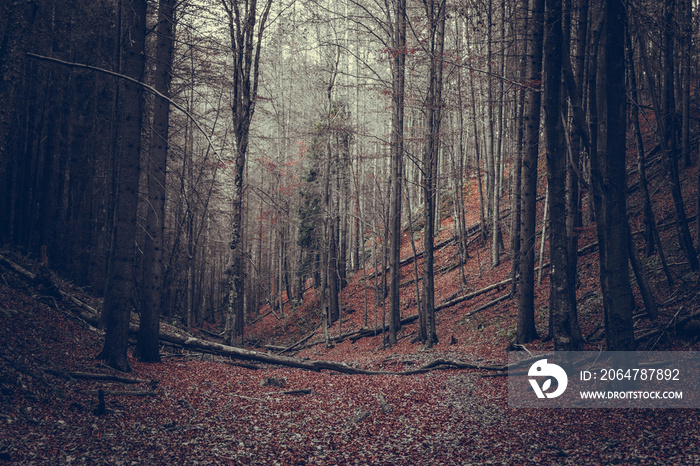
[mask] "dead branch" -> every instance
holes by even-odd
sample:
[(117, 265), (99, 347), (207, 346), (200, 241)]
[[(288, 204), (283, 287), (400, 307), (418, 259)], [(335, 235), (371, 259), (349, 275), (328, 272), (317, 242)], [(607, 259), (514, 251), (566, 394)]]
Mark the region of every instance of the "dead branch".
[(293, 349), (294, 348), (304, 343), (310, 339), (320, 327), (322, 323), (318, 323), (320, 324), (306, 336), (297, 342), (288, 347), (285, 348), (280, 351), (279, 354), (282, 354)]
[(675, 326), (681, 326), (686, 323), (693, 319), (700, 318), (700, 311), (695, 312), (680, 319), (678, 319), (678, 315), (683, 308), (682, 306), (677, 313), (671, 318), (665, 326), (661, 327), (657, 327), (640, 334), (635, 337), (637, 343), (658, 335), (662, 334), (666, 332), (675, 324)]
[(0, 256), (0, 263), (13, 271), (18, 274), (30, 281), (32, 281), (35, 279), (35, 275), (12, 261), (1, 255)]
[(152, 384), (156, 381), (141, 379), (131, 378), (108, 374), (77, 372), (70, 372), (49, 368), (44, 368), (42, 371), (63, 377), (68, 378), (80, 379), (112, 381), (129, 384)]
[(78, 392), (87, 394), (92, 395), (99, 395), (99, 392), (103, 392), (104, 395), (111, 396), (138, 396), (149, 397), (158, 395), (155, 391), (141, 390), (114, 390), (94, 389), (89, 390), (78, 390)]
[(451, 307), (464, 301), (470, 300), (480, 295), (509, 284), (513, 280), (510, 278), (502, 281), (465, 295), (455, 298), (435, 307), (435, 312), (446, 308)]
[(511, 294), (510, 292), (493, 300), (467, 313), (462, 317), (469, 317), (480, 312), (489, 308), (507, 299), (511, 298)]
[(294, 389), (281, 391), (277, 392), (273, 392), (267, 393), (269, 395), (274, 394), (295, 395), (304, 395), (313, 393), (311, 388), (303, 388), (301, 389)]

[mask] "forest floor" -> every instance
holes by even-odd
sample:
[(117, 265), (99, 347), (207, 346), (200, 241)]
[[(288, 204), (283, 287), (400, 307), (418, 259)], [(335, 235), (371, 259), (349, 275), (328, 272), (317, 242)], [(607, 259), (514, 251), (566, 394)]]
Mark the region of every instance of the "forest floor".
[[(700, 432), (697, 427), (698, 409), (513, 409), (508, 407), (507, 380), (502, 373), (480, 369), (437, 370), (415, 375), (348, 375), (328, 371), (314, 372), (289, 367), (248, 363), (162, 346), (163, 362), (149, 365), (131, 358), (132, 373), (122, 375), (94, 360), (102, 345), (102, 334), (77, 316), (74, 302), (53, 296), (0, 266), (0, 461), (22, 464), (668, 464), (700, 464)], [(246, 338), (267, 352), (263, 345), (288, 346), (315, 331), (295, 357), (341, 361), (356, 367), (394, 371), (412, 369), (439, 358), (476, 363), (505, 363), (516, 325), (516, 306), (511, 297), (484, 307), (510, 291), (508, 283), (437, 312), (439, 344), (429, 350), (414, 342), (417, 322), (405, 325), (396, 346), (386, 349), (381, 335), (338, 341), (328, 348), (319, 327), (317, 304), (310, 294), (298, 309), (285, 308), (284, 317), (269, 313), (246, 330)], [(676, 319), (698, 309), (699, 286), (678, 250), (667, 189), (654, 190), (654, 203), (675, 284), (667, 285), (656, 255), (644, 260), (660, 310), (659, 320), (651, 323), (638, 308), (635, 331), (661, 327), (665, 332), (640, 341), (640, 349), (698, 351), (698, 336), (674, 325)], [(488, 244), (472, 241), (464, 286), (455, 267), (456, 249), (450, 242), (436, 251), (436, 264), (446, 270), (436, 276), (436, 305), (507, 279), (511, 265), (506, 255), (498, 267), (490, 267)], [(587, 349), (601, 349), (605, 345), (596, 249), (589, 248), (580, 255), (579, 317)], [(382, 307), (375, 305), (373, 270), (355, 272), (344, 292), (341, 328), (336, 323), (329, 331), (332, 336), (382, 324)], [(402, 317), (416, 314), (413, 264), (409, 262), (402, 268)], [(537, 288), (537, 329), (542, 337), (547, 333), (548, 280), (546, 272)], [(694, 199), (694, 168), (683, 172), (686, 199)], [(580, 249), (595, 242), (595, 225), (580, 229)], [(530, 350), (551, 350), (551, 342), (539, 340), (526, 347)], [(452, 233), (450, 219), (445, 220), (439, 241), (447, 241)], [(84, 374), (105, 374), (113, 379), (96, 380)], [(630, 199), (630, 212), (640, 211), (636, 199)], [(631, 219), (633, 232), (641, 228), (634, 213)], [(413, 256), (408, 239), (402, 257)], [(104, 407), (100, 407), (98, 389), (104, 393)], [(25, 261), (24, 266), (36, 272), (36, 265)], [(659, 172), (660, 164), (651, 164), (650, 170)], [(99, 305), (87, 295), (79, 298)]]

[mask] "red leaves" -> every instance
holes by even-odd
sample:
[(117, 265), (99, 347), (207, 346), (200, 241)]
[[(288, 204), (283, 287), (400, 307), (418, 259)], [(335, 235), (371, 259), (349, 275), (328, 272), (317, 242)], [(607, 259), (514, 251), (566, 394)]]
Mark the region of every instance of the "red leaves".
[[(72, 317), (68, 304), (34, 301), (31, 289), (4, 273), (0, 288), (0, 459), (23, 463), (59, 462), (169, 464), (328, 464), (349, 463), (444, 464), (486, 463), (605, 464), (610, 463), (677, 464), (694, 461), (699, 443), (695, 410), (576, 410), (512, 410), (507, 407), (507, 380), (502, 377), (482, 377), (480, 371), (448, 370), (406, 377), (344, 375), (267, 366), (257, 370), (230, 365), (223, 359), (193, 354), (172, 354), (159, 364), (146, 364), (131, 360), (133, 378), (159, 381), (154, 398), (106, 395), (104, 416), (92, 415), (98, 399), (84, 390), (134, 390), (117, 382), (67, 379), (59, 372), (106, 372), (93, 358), (100, 348), (100, 336)], [(347, 362), (371, 369), (406, 370), (438, 358), (504, 360), (515, 323), (515, 305), (509, 299), (468, 318), (464, 315), (503, 293), (496, 290), (437, 313), (440, 344), (428, 353), (412, 342), (416, 324), (404, 326), (398, 345), (381, 351), (382, 336), (343, 341), (328, 350), (321, 344), (300, 352), (298, 356)], [(293, 343), (318, 323), (318, 300), (310, 289), (302, 306), (279, 322), (272, 314), (246, 330), (248, 335), (267, 343)], [(443, 301), (456, 293), (477, 290), (509, 276), (509, 262), (491, 270), (484, 251), (477, 251), (473, 242), (466, 267), (467, 285), (461, 285), (457, 269), (436, 275), (436, 298)], [(381, 304), (375, 309), (374, 286), (360, 280), (375, 270), (355, 273), (343, 296), (342, 332), (378, 325), (382, 320)], [(592, 334), (590, 349), (602, 344), (592, 332), (603, 322), (599, 297), (596, 254), (580, 256), (579, 314), (584, 335)], [(402, 270), (402, 316), (416, 313), (413, 263), (407, 263)], [(467, 181), (467, 225), (478, 221), (476, 179)], [(436, 251), (437, 264), (448, 265), (455, 259), (455, 245), (449, 244)], [(698, 342), (688, 345), (670, 335), (659, 342), (666, 349), (698, 349)], [(682, 289), (672, 290), (656, 279), (659, 300), (682, 295)], [(595, 241), (595, 227), (579, 228), (580, 247)], [(547, 308), (546, 273), (536, 295), (537, 309)], [(660, 189), (653, 199), (660, 212), (670, 205), (670, 197)], [(673, 227), (660, 231), (664, 245), (675, 241)], [(695, 168), (684, 173), (685, 189), (693, 190)], [(261, 386), (260, 381), (270, 377), (285, 381), (283, 387)], [(452, 235), (450, 220), (444, 221), (439, 242)], [(407, 235), (401, 258), (410, 258), (412, 251)], [(545, 311), (538, 313), (538, 328), (547, 329)], [(311, 388), (312, 393), (296, 396), (281, 392)], [(550, 344), (538, 340), (527, 349), (548, 349)], [(682, 303), (665, 308), (669, 319)], [(636, 198), (630, 198), (630, 212), (639, 211)], [(337, 336), (337, 324), (329, 330)]]

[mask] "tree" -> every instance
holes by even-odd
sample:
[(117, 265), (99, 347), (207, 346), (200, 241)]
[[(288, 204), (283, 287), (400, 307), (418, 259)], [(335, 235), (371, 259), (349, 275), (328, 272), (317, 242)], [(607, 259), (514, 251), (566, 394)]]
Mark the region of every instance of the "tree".
[[(540, 91), (541, 85), (544, 0), (533, 0), (531, 16), (529, 22), (529, 46), (526, 58), (528, 63), (526, 84), (533, 88), (526, 96), (526, 105), (524, 114), (525, 126), (525, 151), (522, 161), (522, 217), (521, 226), (520, 269), (518, 291), (518, 309), (516, 341), (521, 344), (530, 342), (537, 338), (537, 332), (535, 327), (534, 296), (534, 260), (536, 228), (537, 168), (538, 160), (541, 95)], [(528, 0), (524, 0), (526, 10)]]
[(665, 0), (664, 5), (664, 16), (662, 40), (663, 46), (662, 56), (663, 62), (662, 87), (662, 98), (661, 103), (663, 114), (661, 137), (666, 146), (664, 162), (670, 184), (676, 215), (676, 227), (680, 244), (690, 265), (691, 270), (696, 271), (700, 266), (690, 233), (682, 195), (678, 171), (677, 136), (675, 92), (675, 55), (674, 51), (675, 37), (675, 0)]
[(424, 0), (424, 6), (428, 22), (428, 51), (429, 67), (428, 86), (425, 104), (425, 143), (421, 168), (422, 174), (424, 238), (423, 286), (421, 303), (420, 338), (428, 348), (438, 343), (435, 321), (434, 286), (434, 239), (436, 200), (436, 184), (440, 138), (440, 128), (442, 116), (443, 57), (445, 36), (446, 0)]
[[(144, 269), (140, 307), (140, 322), (136, 348), (136, 354), (142, 361), (155, 362), (160, 361), (158, 340), (162, 299), (161, 294), (164, 268), (163, 257), (165, 218), (166, 176), (170, 112), (170, 102), (165, 99), (157, 99), (154, 104), (153, 129), (148, 170), (148, 195), (146, 235), (144, 250)], [(170, 98), (170, 86), (172, 78), (172, 69), (175, 15), (175, 0), (160, 0), (158, 6), (158, 22), (156, 28), (156, 60), (155, 89), (165, 96)]]
[(401, 319), (399, 294), (400, 276), (400, 254), (402, 239), (402, 224), (401, 220), (402, 202), (403, 156), (404, 98), (405, 78), (406, 40), (406, 0), (395, 0), (393, 46), (392, 55), (393, 59), (392, 103), (391, 164), (391, 182), (389, 228), (390, 253), (389, 320), (389, 345), (396, 344)]
[(626, 112), (624, 34), (626, 14), (623, 3), (616, 0), (605, 0), (603, 4), (604, 21), (598, 58), (597, 82), (598, 134), (598, 155), (591, 161), (594, 186), (600, 199), (596, 204), (596, 214), (599, 245), (601, 284), (605, 316), (606, 342), (608, 351), (628, 351), (636, 349), (632, 324), (633, 299), (629, 276), (629, 228), (626, 220)]
[[(567, 219), (566, 223), (567, 245), (567, 285), (571, 317), (568, 321), (572, 324), (571, 333), (575, 347), (583, 340), (578, 322), (578, 316), (576, 290), (578, 285), (578, 230), (582, 223), (581, 200), (581, 186), (585, 186), (585, 180), (580, 179), (582, 170), (582, 149), (587, 150), (589, 137), (578, 131), (571, 131), (568, 151), (569, 157), (566, 186), (567, 196)], [(580, 0), (574, 7), (571, 0), (567, 0), (565, 4), (565, 21), (563, 29), (564, 35), (562, 56), (563, 60), (565, 81), (569, 80), (573, 76), (575, 80), (571, 84), (579, 95), (577, 83), (582, 83), (584, 78), (588, 24), (589, 0)], [(569, 106), (569, 113), (573, 118), (574, 127), (578, 127), (576, 121), (578, 118), (581, 130), (585, 130), (583, 110), (581, 106), (580, 97), (571, 99)], [(575, 69), (568, 73), (570, 62), (568, 58), (571, 53), (572, 46)], [(578, 12), (575, 17), (576, 25), (574, 29), (574, 12)]]
[(567, 217), (566, 206), (566, 172), (567, 160), (562, 117), (562, 45), (563, 39), (562, 16), (562, 0), (546, 0), (546, 18), (544, 48), (544, 103), (546, 147), (550, 235), (549, 243), (551, 264), (549, 305), (550, 311), (550, 323), (555, 350), (570, 350), (575, 346), (570, 321), (573, 317), (570, 305), (567, 274), (568, 264), (566, 221)]
[(258, 0), (250, 0), (241, 5), (237, 0), (221, 0), (228, 19), (228, 25), (231, 44), (231, 55), (233, 60), (232, 83), (233, 100), (231, 105), (236, 145), (233, 168), (233, 186), (231, 240), (231, 260), (229, 280), (229, 293), (226, 314), (225, 340), (227, 344), (242, 343), (244, 320), (245, 258), (243, 239), (243, 218), (244, 172), (249, 141), (250, 125), (254, 114), (259, 80), (259, 64), (262, 38), (273, 0), (266, 0), (261, 13), (257, 12)]
[(17, 109), (15, 105), (21, 79), (22, 61), (29, 44), (29, 36), (34, 23), (38, 6), (36, 2), (29, 0), (15, 0), (0, 9), (0, 52), (0, 197), (2, 204), (0, 208), (0, 242), (6, 243), (10, 238), (11, 212), (11, 172), (8, 166), (11, 159), (8, 148), (9, 137), (12, 132), (12, 121)]
[[(106, 361), (110, 366), (122, 371), (130, 371), (127, 356), (128, 334), (133, 295), (132, 284), (134, 273), (134, 243), (136, 232), (136, 218), (138, 198), (143, 92), (141, 86), (129, 81), (122, 81), (121, 104), (121, 141), (119, 155), (117, 160), (115, 220), (113, 225), (112, 240), (102, 318), (106, 329), (104, 346), (98, 358)], [(138, 80), (143, 76), (145, 63), (145, 37), (147, 2), (143, 0), (135, 0), (121, 10), (124, 29), (121, 39), (123, 65), (122, 70), (125, 75)]]

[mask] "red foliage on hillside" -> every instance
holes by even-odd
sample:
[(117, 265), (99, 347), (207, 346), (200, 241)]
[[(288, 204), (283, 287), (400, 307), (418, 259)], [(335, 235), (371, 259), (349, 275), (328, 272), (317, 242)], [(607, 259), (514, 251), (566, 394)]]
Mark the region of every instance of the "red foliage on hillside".
[[(118, 374), (95, 361), (103, 336), (74, 315), (72, 302), (47, 297), (3, 268), (0, 287), (0, 460), (28, 464), (411, 464), (520, 463), (571, 464), (697, 464), (700, 460), (697, 410), (514, 410), (507, 406), (507, 379), (484, 370), (445, 370), (416, 375), (347, 375), (264, 365), (246, 366), (221, 358), (196, 354), (165, 346), (162, 364), (144, 364), (131, 359), (132, 374)], [(412, 341), (416, 323), (406, 324), (395, 347), (383, 348), (381, 335), (339, 342), (329, 349), (322, 343), (305, 349), (296, 356), (341, 361), (367, 368), (397, 370), (414, 368), (438, 357), (470, 361), (503, 360), (515, 329), (515, 305), (510, 298), (473, 314), (483, 305), (509, 292), (506, 285), (437, 312), (439, 344), (428, 352)], [(669, 196), (664, 188), (654, 191), (654, 204), (676, 282), (672, 289), (666, 284), (655, 256), (644, 260), (661, 310), (660, 326), (670, 325), (660, 337), (643, 342), (648, 348), (670, 350), (699, 350), (698, 338), (680, 334), (672, 324), (675, 314), (696, 308), (697, 278), (682, 260), (673, 230)], [(319, 325), (318, 302), (310, 291), (303, 306), (293, 310), (288, 304), (280, 321), (271, 313), (247, 329), (247, 338), (264, 344), (290, 345)], [(493, 270), (488, 262), (487, 245), (471, 241), (466, 285), (462, 286), (455, 268), (436, 277), (436, 303), (466, 294), (508, 278), (511, 267), (507, 257)], [(603, 348), (602, 315), (595, 249), (580, 256), (579, 316), (588, 349)], [(354, 273), (343, 295), (342, 333), (382, 324), (382, 305), (376, 306), (370, 269)], [(403, 317), (416, 313), (412, 263), (402, 268)], [(548, 280), (545, 272), (537, 289), (538, 331), (546, 335)], [(436, 262), (441, 269), (455, 263), (456, 248), (450, 243), (437, 251)], [(83, 379), (80, 372), (134, 378), (134, 382)], [(685, 195), (693, 199), (695, 168), (683, 172)], [(595, 242), (595, 227), (587, 226), (580, 230), (580, 248)], [(634, 196), (629, 203), (633, 230), (638, 229), (638, 201)], [(451, 237), (450, 219), (444, 221), (438, 242)], [(654, 325), (641, 315), (636, 321), (637, 330)], [(98, 391), (105, 393), (105, 414), (99, 414)], [(536, 341), (528, 349), (551, 349), (550, 342)], [(469, 203), (470, 222), (476, 221), (474, 195)], [(660, 185), (659, 165), (652, 162), (652, 172)], [(411, 257), (411, 245), (407, 241), (401, 256)], [(338, 335), (338, 323), (330, 329), (330, 336)], [(321, 338), (320, 328), (309, 341)]]

